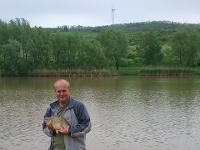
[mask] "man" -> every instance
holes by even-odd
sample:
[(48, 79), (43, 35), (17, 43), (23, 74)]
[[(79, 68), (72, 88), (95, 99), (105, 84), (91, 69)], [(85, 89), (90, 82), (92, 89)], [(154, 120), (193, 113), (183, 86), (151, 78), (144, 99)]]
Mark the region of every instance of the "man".
[(63, 117), (70, 125), (69, 129), (63, 126), (62, 127), (62, 128), (57, 135), (53, 129), (52, 124), (48, 125), (45, 122), (41, 125), (43, 125), (43, 130), (45, 134), (51, 137), (51, 144), (49, 150), (86, 150), (85, 146), (86, 134), (87, 133), (91, 130), (91, 123), (89, 115), (87, 110), (84, 104), (74, 99), (70, 96), (70, 83), (66, 80), (62, 79), (58, 79), (54, 84), (55, 93), (58, 100), (50, 104), (50, 107), (48, 107), (46, 113), (44, 117), (59, 116)]

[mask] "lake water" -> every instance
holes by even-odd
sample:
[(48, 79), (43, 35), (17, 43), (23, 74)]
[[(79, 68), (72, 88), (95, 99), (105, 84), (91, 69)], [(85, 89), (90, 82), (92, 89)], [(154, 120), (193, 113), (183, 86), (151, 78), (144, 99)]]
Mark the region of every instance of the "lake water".
[[(200, 150), (200, 76), (181, 78), (172, 78), (166, 77), (162, 78), (130, 76), (123, 77), (89, 78), (69, 78), (71, 86), (71, 96), (83, 102), (88, 109), (92, 122), (92, 129), (87, 135), (86, 145), (88, 150), (178, 150)], [(43, 117), (47, 107), (52, 101), (56, 100), (53, 88), (53, 83), (59, 78), (4, 78), (0, 77), (0, 150), (19, 150), (23, 149), (32, 150), (43, 150), (48, 149), (50, 138), (45, 135), (42, 131), (42, 127)]]

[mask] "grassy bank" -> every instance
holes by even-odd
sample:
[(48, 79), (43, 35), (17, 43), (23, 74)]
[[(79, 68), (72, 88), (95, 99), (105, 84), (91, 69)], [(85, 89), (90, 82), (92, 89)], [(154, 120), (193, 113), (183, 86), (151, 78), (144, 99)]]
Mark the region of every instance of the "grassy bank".
[(117, 71), (113, 70), (114, 71), (110, 70), (93, 70), (89, 71), (85, 70), (64, 70), (66, 69), (58, 70), (52, 70), (46, 69), (43, 69), (39, 70), (35, 70), (32, 72), (31, 72), (29, 76), (38, 77), (88, 77), (105, 76), (116, 76), (118, 75)]
[(200, 75), (200, 67), (195, 67), (194, 70), (194, 74), (196, 75)]
[(118, 73), (120, 74), (118, 75), (139, 75), (140, 69), (142, 68), (138, 67), (119, 67)]
[(139, 75), (142, 76), (185, 76), (194, 75), (194, 70), (189, 68), (142, 68), (140, 71)]
[(190, 75), (199, 74), (200, 76), (200, 68), (194, 68), (196, 69), (188, 68), (173, 68), (151, 67), (122, 67), (124, 68), (119, 68), (119, 72), (118, 70), (119, 75), (132, 75), (149, 76), (186, 76)]
[[(90, 77), (109, 76), (116, 76), (121, 75), (121, 76), (125, 75), (148, 76), (183, 76), (196, 75), (200, 75), (200, 67), (195, 67), (194, 69), (190, 68), (164, 68), (159, 67), (155, 68), (151, 67), (119, 67), (119, 69), (117, 72), (115, 69), (111, 70), (89, 70), (91, 71), (83, 70), (69, 70), (61, 69), (63, 70), (45, 69), (35, 70), (28, 74), (30, 75), (27, 76), (32, 77)], [(7, 75), (6, 74), (5, 72), (0, 72), (0, 76), (12, 76), (11, 74)]]

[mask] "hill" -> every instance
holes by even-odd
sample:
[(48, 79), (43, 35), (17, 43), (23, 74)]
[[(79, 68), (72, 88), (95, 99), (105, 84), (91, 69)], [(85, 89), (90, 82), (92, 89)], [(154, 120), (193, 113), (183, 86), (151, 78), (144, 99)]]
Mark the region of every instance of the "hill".
[(103, 26), (90, 27), (80, 26), (68, 26), (66, 25), (55, 28), (43, 28), (47, 30), (48, 30), (52, 33), (56, 32), (58, 28), (61, 32), (84, 32), (97, 33), (104, 29), (108, 29), (110, 28), (123, 31), (125, 33), (133, 33), (149, 31), (151, 30), (156, 31), (170, 30), (175, 31), (181, 29), (189, 28), (190, 29), (199, 29), (200, 31), (200, 24), (182, 23), (166, 21), (154, 21), (150, 22), (140, 22), (134, 23), (118, 24)]

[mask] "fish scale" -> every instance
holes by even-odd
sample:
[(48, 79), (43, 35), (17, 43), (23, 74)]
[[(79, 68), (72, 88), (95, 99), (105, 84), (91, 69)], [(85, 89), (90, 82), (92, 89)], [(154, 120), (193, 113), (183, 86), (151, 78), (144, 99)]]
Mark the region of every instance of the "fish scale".
[(45, 117), (44, 120), (45, 121), (47, 125), (52, 124), (52, 125), (58, 135), (58, 132), (61, 128), (62, 130), (61, 124), (67, 128), (70, 128), (70, 126), (68, 122), (63, 118), (58, 116), (54, 116), (50, 117)]

